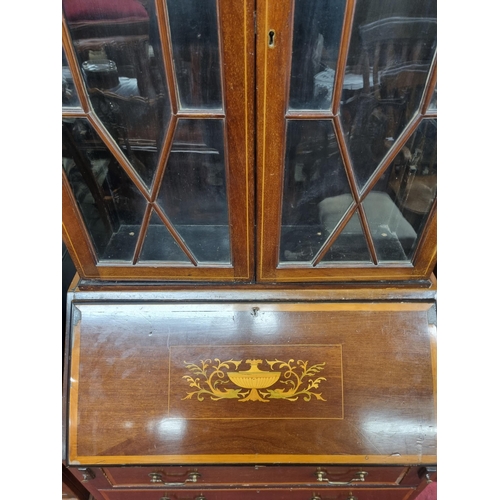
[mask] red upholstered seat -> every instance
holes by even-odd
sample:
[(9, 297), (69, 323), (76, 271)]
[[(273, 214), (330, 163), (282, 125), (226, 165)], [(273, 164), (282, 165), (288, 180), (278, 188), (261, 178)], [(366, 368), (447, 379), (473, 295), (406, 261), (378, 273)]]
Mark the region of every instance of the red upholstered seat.
[(64, 0), (64, 9), (68, 22), (72, 23), (76, 23), (88, 21), (95, 21), (133, 19), (139, 20), (148, 19), (148, 14), (143, 5), (136, 0)]

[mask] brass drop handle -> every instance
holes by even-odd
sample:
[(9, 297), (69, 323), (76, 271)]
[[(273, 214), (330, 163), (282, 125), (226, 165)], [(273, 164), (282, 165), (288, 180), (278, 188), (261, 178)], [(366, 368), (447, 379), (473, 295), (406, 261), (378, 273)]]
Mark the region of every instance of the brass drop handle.
[[(182, 486), (188, 483), (196, 483), (201, 476), (200, 472), (193, 471), (188, 473), (186, 480), (183, 482), (167, 482), (163, 480), (163, 475), (161, 472), (157, 472), (149, 473), (148, 475), (150, 478), (150, 482), (156, 484), (161, 484), (171, 486)], [(164, 499), (159, 499), (162, 500)]]
[(82, 474), (83, 478), (82, 477), (82, 482), (87, 482), (90, 480), (95, 479), (95, 474), (91, 469), (87, 468), (79, 468), (78, 470), (83, 473)]
[(351, 493), (348, 498), (345, 500), (357, 500), (357, 497), (354, 497)]
[[(328, 479), (326, 471), (318, 469), (315, 474), (319, 482), (325, 482), (332, 485), (348, 485), (354, 482), (364, 482), (365, 478), (369, 473), (365, 471), (358, 471), (355, 477), (349, 481), (345, 482), (337, 481), (331, 481)], [(350, 500), (352, 499), (347, 499)]]
[(369, 474), (365, 471), (359, 471), (355, 474), (359, 477), (351, 479), (351, 482), (363, 482), (365, 481), (365, 477)]
[[(191, 482), (196, 483), (198, 480), (198, 478), (201, 478), (201, 474), (196, 471), (195, 471), (188, 473), (188, 477), (186, 480), (186, 482)], [(203, 500), (203, 496), (202, 494), (199, 498), (199, 500)]]

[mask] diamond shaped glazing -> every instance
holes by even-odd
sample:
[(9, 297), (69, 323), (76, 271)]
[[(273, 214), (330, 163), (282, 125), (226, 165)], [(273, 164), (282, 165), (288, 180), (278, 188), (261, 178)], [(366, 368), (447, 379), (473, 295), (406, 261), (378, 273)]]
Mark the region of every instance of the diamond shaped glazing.
[[(419, 108), (436, 48), (437, 41), (436, 0), (426, 0), (422, 2), (402, 2), (398, 0), (390, 0), (386, 2), (357, 2), (342, 93), (341, 120), (358, 188), (363, 187)], [(379, 181), (380, 186), (388, 180), (386, 176)]]
[(79, 62), (91, 104), (96, 114), (147, 187), (151, 187), (171, 112), (155, 9), (146, 10), (141, 3), (125, 0), (119, 4), (98, 0), (90, 1), (83, 9), (80, 2), (63, 1), (63, 6), (77, 57)]
[(93, 242), (96, 254), (99, 260), (114, 261), (132, 261), (146, 205), (146, 201), (88, 121), (82, 118), (64, 118), (62, 126), (62, 158), (63, 168), (87, 230)]
[[(282, 209), (282, 217), (280, 247), (280, 262), (306, 262), (311, 261), (345, 213), (353, 200), (348, 180), (331, 120), (287, 120), (285, 164)], [(331, 207), (331, 213), (327, 213)]]

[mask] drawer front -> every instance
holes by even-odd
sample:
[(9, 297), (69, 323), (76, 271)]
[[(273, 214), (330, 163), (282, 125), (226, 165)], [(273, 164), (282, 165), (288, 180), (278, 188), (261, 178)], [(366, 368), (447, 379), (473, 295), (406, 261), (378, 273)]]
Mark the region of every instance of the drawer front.
[(333, 466), (208, 466), (192, 467), (186, 466), (156, 467), (111, 467), (102, 469), (112, 486), (153, 486), (161, 488), (168, 487), (181, 487), (196, 488), (198, 484), (209, 485), (233, 485), (244, 484), (267, 485), (292, 484), (316, 484), (326, 485), (330, 482), (347, 482), (369, 484), (398, 484), (408, 471), (408, 467), (393, 466), (389, 467)]
[(101, 491), (104, 500), (233, 500), (353, 500), (407, 500), (414, 490), (406, 488), (395, 488), (389, 489), (385, 488), (327, 489), (319, 491), (310, 489), (296, 489), (292, 490), (285, 488), (280, 489), (251, 490), (235, 489), (200, 490), (184, 492), (166, 490), (160, 491), (153, 491), (144, 489), (122, 490), (111, 490)]
[(65, 500), (79, 500), (77, 496), (71, 489), (67, 484), (62, 483), (62, 499)]

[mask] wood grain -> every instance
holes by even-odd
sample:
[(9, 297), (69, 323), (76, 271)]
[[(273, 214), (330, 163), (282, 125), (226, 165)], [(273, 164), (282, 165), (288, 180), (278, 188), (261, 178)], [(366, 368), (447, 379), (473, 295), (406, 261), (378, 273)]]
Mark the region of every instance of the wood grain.
[[(427, 314), (430, 304), (265, 304), (108, 304), (79, 304), (82, 319), (79, 323), (80, 343), (72, 354), (71, 379), (79, 382), (70, 393), (70, 424), (69, 463), (218, 463), (247, 463), (253, 461), (299, 463), (323, 462), (340, 463), (421, 463), (435, 456), (435, 418), (432, 363)], [(324, 418), (321, 400), (282, 400), (265, 403), (254, 401), (181, 399), (190, 390), (182, 374), (169, 369), (169, 356), (182, 346), (190, 346), (195, 360), (176, 359), (179, 367), (186, 361), (198, 362), (205, 344), (208, 358), (247, 360), (247, 355), (266, 359), (277, 358), (277, 349), (282, 351), (281, 360), (302, 359), (310, 354), (310, 362), (318, 363), (317, 346), (342, 345), (343, 419)], [(176, 397), (175, 412), (169, 416), (169, 398)], [(283, 410), (292, 418), (283, 419)], [(78, 437), (73, 424), (78, 421)]]
[[(395, 485), (399, 484), (400, 477), (404, 475), (408, 468), (401, 466), (362, 466), (355, 467), (351, 466), (279, 465), (260, 466), (240, 465), (216, 465), (212, 466), (163, 466), (141, 467), (109, 467), (102, 469), (110, 482), (114, 487), (136, 487), (153, 486), (149, 473), (159, 473), (165, 483), (183, 482), (189, 477), (189, 473), (195, 471), (201, 475), (197, 479), (197, 484), (191, 483), (185, 483), (187, 487), (195, 488), (200, 486), (217, 486), (233, 484), (264, 485), (268, 484), (283, 485), (318, 484), (318, 486), (327, 486), (317, 482), (317, 470), (324, 471), (329, 481), (347, 482), (358, 477), (357, 473), (362, 470), (368, 473), (363, 485)], [(415, 486), (419, 484), (419, 478), (415, 475), (413, 483), (406, 482), (406, 486)]]

